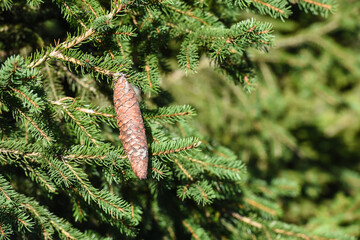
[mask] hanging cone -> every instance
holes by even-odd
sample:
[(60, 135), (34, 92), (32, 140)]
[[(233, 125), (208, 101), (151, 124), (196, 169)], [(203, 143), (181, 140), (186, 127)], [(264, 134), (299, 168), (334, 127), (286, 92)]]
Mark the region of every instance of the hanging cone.
[(119, 138), (123, 145), (126, 154), (130, 162), (133, 171), (139, 179), (146, 179), (147, 175), (148, 159), (148, 151), (146, 138), (144, 125), (136, 94), (131, 86), (128, 82), (125, 75), (121, 74), (116, 80), (114, 87), (114, 94), (113, 96), (117, 122), (120, 132)]

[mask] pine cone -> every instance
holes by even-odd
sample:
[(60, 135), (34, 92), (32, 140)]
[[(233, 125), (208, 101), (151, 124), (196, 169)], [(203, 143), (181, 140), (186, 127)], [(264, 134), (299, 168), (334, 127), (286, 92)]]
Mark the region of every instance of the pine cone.
[(119, 138), (122, 143), (127, 156), (130, 162), (131, 167), (135, 174), (140, 179), (146, 179), (147, 175), (148, 159), (148, 151), (146, 138), (144, 125), (136, 94), (131, 86), (128, 82), (125, 75), (121, 74), (117, 79), (114, 85), (114, 96), (113, 94), (117, 122), (120, 132)]

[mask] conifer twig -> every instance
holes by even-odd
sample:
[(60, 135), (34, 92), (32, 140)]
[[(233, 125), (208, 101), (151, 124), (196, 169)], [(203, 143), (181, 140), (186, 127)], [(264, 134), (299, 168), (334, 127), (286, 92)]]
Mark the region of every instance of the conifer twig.
[(32, 125), (40, 134), (48, 143), (49, 141), (50, 143), (51, 139), (37, 124), (28, 116), (23, 113), (20, 109), (16, 108), (17, 111)]
[(257, 208), (270, 214), (274, 216), (276, 215), (276, 211), (267, 207), (260, 203), (252, 199), (250, 199), (246, 197), (244, 198), (244, 202), (245, 202), (252, 206)]
[(178, 160), (175, 158), (174, 161), (183, 172), (191, 181), (195, 180), (193, 178), (189, 173), (182, 165), (183, 164), (180, 164)]
[(322, 3), (317, 1), (311, 0), (301, 0), (299, 1), (307, 2), (307, 3), (315, 5), (329, 10), (332, 9), (332, 6), (327, 4)]
[[(58, 51), (54, 51), (50, 53), (49, 56), (52, 57), (65, 61), (73, 63), (76, 65), (80, 66), (84, 66), (84, 63), (81, 61), (73, 57), (69, 57), (65, 55)], [(101, 68), (96, 66), (92, 66), (91, 69), (92, 70), (108, 76), (112, 76), (116, 73), (111, 71), (110, 71), (107, 69)]]
[[(66, 41), (57, 45), (51, 52), (45, 53), (43, 57), (38, 60), (38, 61), (30, 63), (28, 66), (30, 68), (34, 68), (41, 64), (48, 59), (49, 56), (53, 56), (53, 57), (57, 56), (61, 57), (62, 56), (61, 51), (75, 46), (79, 44), (87, 39), (95, 33), (95, 30), (92, 28), (90, 28), (86, 30), (86, 32), (79, 36), (74, 38), (70, 41), (68, 42)], [(117, 7), (113, 9), (109, 15), (108, 16), (109, 19), (111, 19), (119, 12), (126, 7), (126, 5), (122, 5), (120, 2), (120, 4), (116, 4)], [(62, 49), (60, 51), (56, 50), (58, 49)], [(76, 60), (75, 63), (77, 63)]]
[(284, 10), (278, 8), (268, 3), (264, 2), (260, 0), (251, 0), (257, 3), (261, 4), (273, 10), (282, 14), (284, 13)]
[[(300, 238), (305, 240), (309, 240), (312, 238), (324, 240), (338, 240), (333, 238), (329, 238), (314, 236), (309, 236), (302, 233), (293, 232), (293, 231), (286, 230), (279, 228), (272, 228), (270, 223), (270, 225), (266, 227), (270, 230), (271, 230), (276, 233), (283, 235)], [(231, 215), (235, 218), (245, 223), (262, 230), (267, 231), (264, 225), (263, 224), (253, 220), (250, 218), (242, 216), (239, 214), (235, 212), (232, 212)]]
[(186, 150), (189, 150), (195, 148), (201, 144), (201, 141), (200, 141), (193, 143), (187, 146), (182, 147), (178, 148), (174, 148), (169, 150), (154, 152), (151, 154), (155, 156), (160, 155), (164, 155), (168, 154), (175, 153)]
[(198, 236), (188, 223), (184, 220), (182, 222), (183, 224), (188, 230), (194, 238), (194, 239), (199, 240), (200, 240), (199, 236)]
[(186, 11), (182, 11), (182, 10), (170, 5), (166, 4), (164, 4), (164, 5), (177, 12), (181, 14), (186, 15), (198, 21), (207, 26), (208, 26), (212, 27), (211, 26), (209, 23), (202, 19), (194, 15), (190, 10), (185, 12)]
[(39, 105), (37, 104), (32, 100), (31, 99), (30, 97), (26, 95), (22, 92), (21, 91), (16, 89), (17, 88), (12, 88), (13, 91), (17, 93), (23, 97), (32, 104), (35, 108), (39, 108)]

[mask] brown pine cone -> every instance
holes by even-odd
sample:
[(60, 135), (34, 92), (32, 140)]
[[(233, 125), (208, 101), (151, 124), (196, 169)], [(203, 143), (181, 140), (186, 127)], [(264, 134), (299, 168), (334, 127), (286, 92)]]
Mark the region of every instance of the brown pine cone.
[(129, 84), (125, 75), (121, 74), (116, 80), (114, 87), (114, 96), (113, 94), (117, 122), (120, 132), (119, 138), (122, 143), (127, 156), (130, 162), (131, 167), (135, 174), (140, 179), (146, 179), (147, 175), (148, 159), (148, 151), (146, 138), (144, 125), (136, 94), (130, 84)]

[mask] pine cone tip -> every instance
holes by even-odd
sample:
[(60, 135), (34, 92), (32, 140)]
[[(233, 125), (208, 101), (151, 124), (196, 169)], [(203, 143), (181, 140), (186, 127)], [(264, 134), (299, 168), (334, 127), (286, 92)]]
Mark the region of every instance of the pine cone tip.
[(146, 179), (147, 177), (148, 160), (148, 156), (147, 149), (142, 149), (138, 150), (137, 154), (129, 154), (128, 156), (130, 163), (132, 169), (136, 176), (140, 179)]
[(147, 179), (147, 172), (135, 172), (135, 175), (141, 180)]

